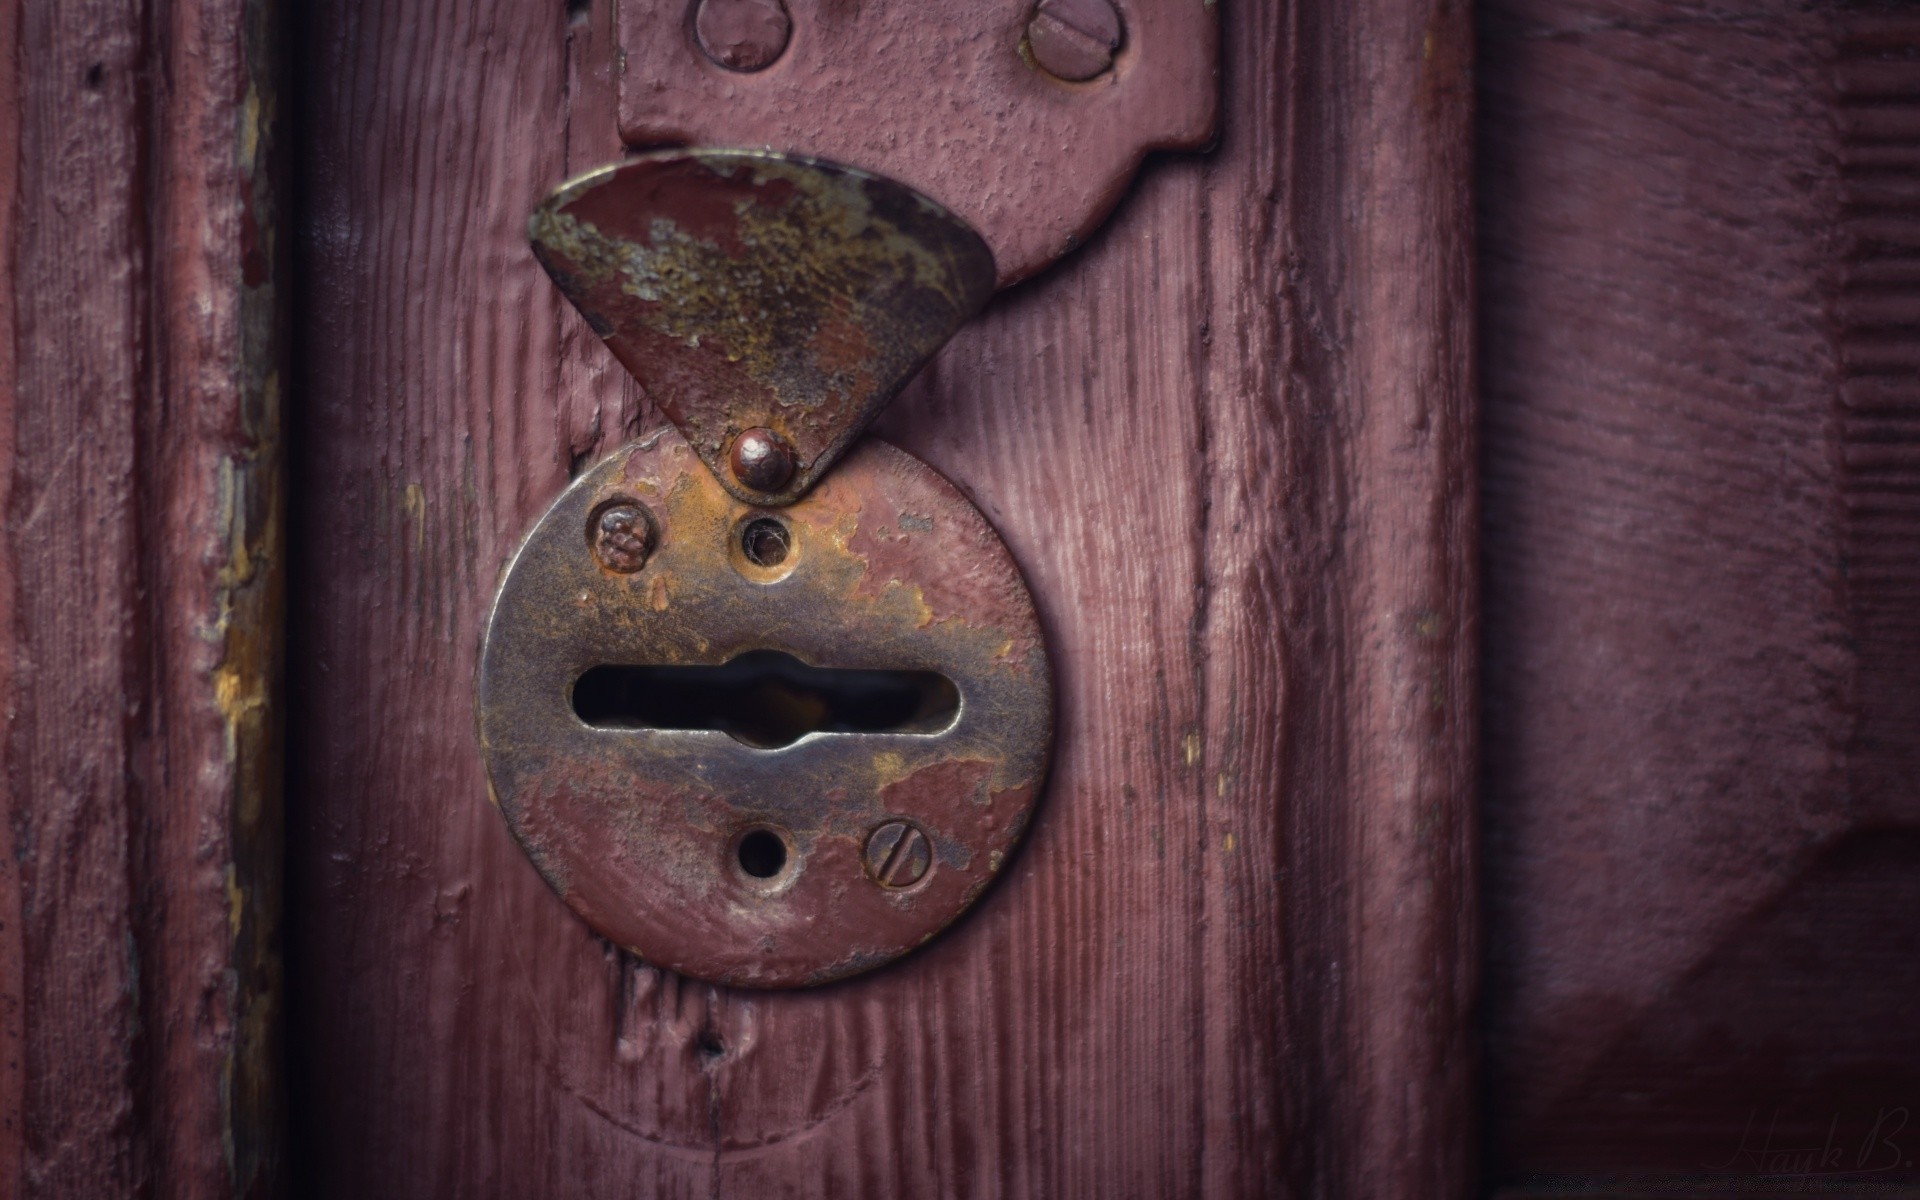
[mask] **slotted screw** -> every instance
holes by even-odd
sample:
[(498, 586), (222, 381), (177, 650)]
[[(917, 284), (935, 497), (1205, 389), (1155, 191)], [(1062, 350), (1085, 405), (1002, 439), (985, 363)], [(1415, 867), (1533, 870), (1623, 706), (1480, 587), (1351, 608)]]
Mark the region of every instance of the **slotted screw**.
[(928, 838), (918, 827), (903, 821), (890, 821), (879, 826), (870, 835), (866, 845), (865, 860), (869, 875), (883, 887), (902, 888), (910, 886), (924, 877), (931, 865), (931, 847)]
[(1087, 81), (1110, 70), (1123, 38), (1123, 22), (1110, 0), (1041, 0), (1027, 26), (1027, 45), (1034, 62), (1043, 70), (1061, 80), (1073, 82)]

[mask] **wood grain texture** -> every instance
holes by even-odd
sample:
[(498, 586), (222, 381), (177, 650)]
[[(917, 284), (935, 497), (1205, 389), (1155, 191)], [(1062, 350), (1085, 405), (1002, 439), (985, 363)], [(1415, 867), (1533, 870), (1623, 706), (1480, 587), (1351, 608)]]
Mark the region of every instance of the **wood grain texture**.
[(1314, 3), (1228, 8), (1224, 139), (1209, 158), (1160, 160), (1080, 256), (1002, 298), (958, 337), (882, 420), (882, 432), (955, 478), (1000, 530), (1028, 575), (1051, 640), (1061, 700), (1055, 774), (1026, 847), (972, 914), (921, 952), (875, 975), (807, 993), (734, 993), (661, 974), (598, 943), (543, 886), (485, 803), (469, 708), (475, 644), (500, 563), (569, 474), (652, 421), (647, 405), (543, 280), (520, 238), (525, 212), (564, 174), (618, 156), (608, 5), (393, 5), (333, 0), (313, 8), (305, 321), (292, 652), (292, 963), (300, 1173), (313, 1195), (1465, 1195), (1471, 1169), (1472, 844), (1474, 526), (1466, 136), (1468, 12), (1458, 4)]
[(1500, 1), (1482, 22), (1480, 108), (1486, 410), (1487, 847), (1492, 1176), (1795, 1174), (1805, 1189), (1838, 1169), (1822, 1152), (1809, 1168), (1768, 1171), (1754, 1149), (1839, 1146), (1861, 1179), (1919, 1182), (1885, 1119), (1920, 1102), (1920, 1028), (1910, 1018), (1920, 979), (1920, 846), (1916, 514), (1916, 246), (1912, 205), (1920, 159), (1920, 23), (1896, 5)]
[(1841, 494), (1848, 626), (1855, 653), (1852, 706), (1854, 719), (1847, 755), (1849, 782), (1862, 822), (1904, 826), (1920, 823), (1920, 64), (1920, 14), (1887, 6), (1864, 6), (1835, 14), (1831, 32), (1839, 207), (1836, 294), (1828, 307), (1839, 359), (1837, 484)]
[(271, 158), (275, 108), (267, 5), (209, 0), (174, 4), (4, 5), (0, 23), (11, 35), (0, 54), (0, 244), (7, 259), (0, 311), (0, 462), (8, 515), (0, 559), (0, 687), (7, 698), (5, 834), (0, 834), (0, 1014), (6, 1045), (0, 1072), (0, 1194), (25, 1196), (252, 1195), (273, 1190), (279, 1162), (277, 933), (280, 871), (278, 683), (282, 593), (275, 262)]

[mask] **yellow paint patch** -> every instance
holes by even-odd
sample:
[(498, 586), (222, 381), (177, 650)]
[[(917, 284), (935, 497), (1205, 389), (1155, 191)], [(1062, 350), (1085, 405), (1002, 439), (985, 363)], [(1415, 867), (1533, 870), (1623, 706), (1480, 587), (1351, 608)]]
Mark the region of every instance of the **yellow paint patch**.
[(408, 483), (403, 490), (402, 503), (403, 512), (413, 524), (413, 546), (416, 553), (422, 550), (424, 545), (424, 491), (419, 483)]
[(256, 88), (250, 83), (245, 92), (240, 127), (239, 166), (241, 175), (250, 176), (254, 173), (260, 141), (260, 97)]
[(1191, 767), (1197, 764), (1200, 760), (1202, 752), (1202, 740), (1198, 731), (1189, 731), (1182, 737), (1181, 744), (1182, 758), (1185, 766)]

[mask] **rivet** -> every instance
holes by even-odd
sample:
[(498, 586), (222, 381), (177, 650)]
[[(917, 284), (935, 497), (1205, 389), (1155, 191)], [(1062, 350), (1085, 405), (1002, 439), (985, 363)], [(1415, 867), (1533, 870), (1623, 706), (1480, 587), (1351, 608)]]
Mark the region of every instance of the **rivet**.
[(730, 70), (747, 73), (763, 70), (777, 60), (786, 48), (791, 34), (791, 19), (782, 0), (701, 0), (695, 16), (695, 32), (700, 48), (710, 60)]
[(791, 451), (777, 435), (765, 428), (753, 428), (743, 432), (735, 438), (730, 454), (730, 467), (736, 479), (747, 488), (764, 493), (776, 492), (787, 483), (793, 474), (794, 462)]

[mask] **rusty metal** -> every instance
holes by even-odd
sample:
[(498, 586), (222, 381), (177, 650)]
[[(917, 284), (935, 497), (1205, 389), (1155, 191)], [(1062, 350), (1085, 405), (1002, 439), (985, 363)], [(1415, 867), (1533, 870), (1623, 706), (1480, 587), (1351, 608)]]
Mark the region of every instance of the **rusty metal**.
[(616, 502), (601, 507), (590, 520), (590, 542), (600, 563), (609, 570), (623, 574), (635, 573), (643, 566), (652, 547), (654, 535), (651, 519), (643, 507), (625, 502)]
[[(783, 505), (804, 495), (910, 377), (993, 293), (992, 255), (965, 223), (903, 185), (821, 161), (747, 151), (687, 150), (652, 153), (567, 183), (535, 209), (528, 231), (536, 253), (554, 280), (731, 493), (740, 500)], [(733, 478), (724, 458), (735, 437), (751, 428), (771, 432), (792, 453), (792, 476), (777, 492), (759, 493)]]
[(774, 518), (762, 517), (750, 520), (742, 528), (739, 541), (743, 556), (755, 567), (776, 568), (784, 563), (791, 550), (791, 537), (784, 523)]
[[(1084, 242), (1113, 208), (1149, 151), (1204, 148), (1214, 137), (1219, 99), (1219, 5), (1212, 0), (1125, 0), (1125, 26), (1110, 63), (1084, 84), (1067, 85), (1029, 61), (1054, 52), (1044, 31), (1033, 54), (1035, 0), (971, 0), (963, 5), (923, 2), (811, 4), (794, 8), (800, 22), (777, 64), (751, 75), (716, 68), (688, 44), (687, 0), (613, 0), (621, 60), (646, 67), (617, 72), (619, 134), (628, 146), (695, 145), (759, 146), (824, 156), (896, 179), (946, 206), (980, 233), (992, 250), (1001, 287), (1031, 275)], [(1088, 28), (1079, 16), (1062, 23)]]
[(734, 476), (742, 485), (755, 492), (765, 494), (776, 493), (790, 480), (793, 470), (793, 459), (790, 451), (778, 437), (769, 430), (755, 428), (746, 431), (734, 438), (729, 456), (729, 464)]
[(1036, 66), (1057, 78), (1071, 82), (1088, 81), (1110, 70), (1125, 35), (1122, 19), (1109, 0), (1041, 0), (1027, 26), (1026, 47)]
[(778, 59), (787, 46), (791, 33), (791, 18), (782, 0), (701, 0), (694, 17), (695, 37), (702, 51), (711, 61), (732, 71), (750, 73), (765, 69)]
[[(545, 879), (597, 931), (651, 963), (701, 978), (754, 987), (817, 984), (873, 968), (920, 945), (960, 914), (1001, 870), (1026, 827), (1045, 773), (1052, 731), (1052, 679), (1030, 597), (1010, 556), (983, 516), (941, 475), (900, 450), (866, 438), (803, 500), (778, 510), (735, 500), (673, 429), (664, 428), (612, 455), (571, 485), (528, 536), (506, 574), (484, 639), (476, 715), (494, 801)], [(660, 683), (760, 659), (796, 663), (771, 671), (756, 728), (698, 720), (676, 696), (646, 693), (636, 707), (587, 703), (594, 671)], [(643, 570), (622, 576), (602, 569), (581, 533), (608, 505), (649, 510), (658, 533)], [(838, 713), (811, 689), (826, 667), (856, 679), (896, 679), (926, 703), (875, 718), (858, 695)], [(874, 868), (875, 831), (895, 824), (904, 831)], [(780, 550), (751, 549), (760, 534)]]

